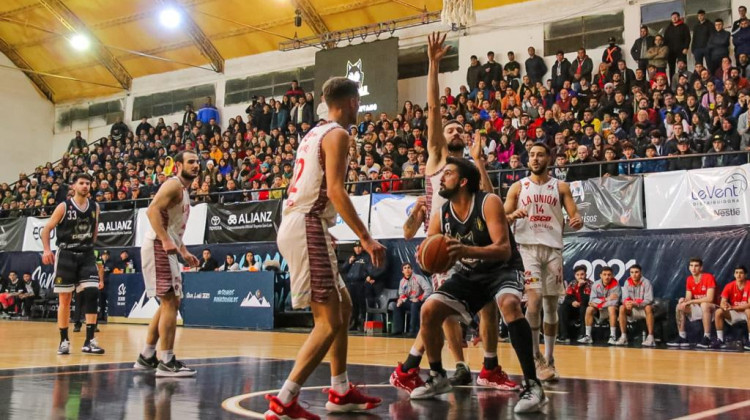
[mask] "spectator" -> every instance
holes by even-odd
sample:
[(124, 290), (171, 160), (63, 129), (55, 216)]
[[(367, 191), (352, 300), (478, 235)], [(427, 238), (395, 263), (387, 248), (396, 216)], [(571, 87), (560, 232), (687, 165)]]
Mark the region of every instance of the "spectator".
[(667, 65), (669, 61), (669, 46), (664, 45), (664, 38), (660, 35), (656, 35), (654, 39), (654, 46), (648, 49), (646, 53), (646, 57), (648, 60), (648, 65), (655, 67), (657, 73), (665, 73)]
[(349, 330), (362, 330), (366, 310), (364, 288), (372, 270), (372, 266), (369, 254), (363, 252), (361, 244), (357, 241), (354, 245), (353, 249), (354, 253), (348, 259), (341, 267), (341, 273), (345, 275), (345, 282), (352, 300), (352, 312)]
[[(624, 162), (619, 164), (619, 175), (633, 175), (643, 173), (642, 162), (639, 161), (635, 162)], [(640, 159), (640, 157), (635, 154), (635, 149), (632, 143), (628, 142), (625, 142), (622, 147), (623, 149), (623, 155), (620, 160), (628, 161), (626, 160)]]
[[(619, 176), (619, 167), (618, 163), (616, 163), (618, 159), (618, 155), (615, 149), (610, 145), (604, 147), (604, 163), (598, 166), (600, 168), (593, 167), (600, 170), (600, 177)], [(588, 178), (584, 178), (587, 179), (592, 178), (591, 176)]]
[(588, 57), (584, 48), (580, 48), (577, 53), (577, 58), (571, 65), (570, 71), (573, 79), (576, 84), (580, 85), (580, 81), (585, 79), (587, 83), (591, 83), (591, 79), (593, 71), (593, 61)]
[(382, 170), (382, 174), (381, 178), (383, 181), (380, 188), (380, 192), (386, 193), (401, 190), (401, 182), (399, 177), (393, 173), (392, 167), (384, 166)]
[(641, 70), (645, 73), (648, 63), (647, 50), (654, 46), (654, 37), (649, 34), (649, 30), (646, 25), (642, 25), (640, 29), (640, 37), (636, 40), (631, 48), (631, 56), (637, 63), (637, 68)]
[(578, 332), (570, 333), (569, 330), (572, 321), (578, 320), (579, 327), (585, 325), (585, 319), (586, 309), (589, 304), (589, 299), (593, 282), (587, 278), (586, 266), (580, 265), (574, 268), (574, 273), (575, 279), (568, 284), (563, 302), (558, 308), (559, 320), (559, 324), (558, 341), (564, 342), (578, 340)]
[(608, 37), (608, 47), (603, 51), (602, 56), (602, 62), (607, 64), (611, 72), (615, 72), (617, 68), (617, 64), (622, 58), (622, 51), (620, 47), (616, 44), (616, 37)]
[(23, 275), (23, 283), (24, 289), (18, 296), (19, 301), (20, 299), (22, 309), (21, 314), (22, 317), (31, 317), (31, 310), (34, 300), (40, 297), (40, 286), (38, 281), (32, 279), (32, 274), (26, 271)]
[(712, 148), (707, 152), (710, 155), (703, 157), (703, 168), (709, 168), (731, 166), (735, 164), (735, 155), (718, 154), (721, 153), (733, 151), (731, 147), (726, 147), (724, 138), (720, 134), (716, 134), (712, 140)]
[(483, 70), (483, 79), (488, 87), (492, 86), (493, 82), (499, 83), (502, 78), (502, 66), (494, 60), (495, 55), (493, 51), (489, 51), (487, 54), (487, 62), (482, 66)]
[(203, 272), (210, 271), (216, 271), (219, 266), (215, 259), (212, 258), (211, 252), (208, 248), (204, 248), (202, 252), (202, 258), (198, 270)]
[(478, 82), (483, 79), (484, 70), (476, 55), (472, 55), (470, 58), (471, 62), (469, 67), (467, 70), (467, 74), (466, 78), (469, 89), (472, 90), (478, 87)]
[(710, 345), (711, 322), (715, 308), (715, 294), (716, 282), (713, 275), (703, 271), (703, 262), (701, 258), (692, 257), (689, 262), (689, 270), (691, 274), (687, 277), (685, 298), (680, 298), (676, 310), (676, 318), (679, 335), (676, 339), (666, 344), (670, 347), (677, 347), (684, 348), (690, 346), (685, 330), (685, 319), (692, 321), (703, 320), (704, 335), (698, 346), (707, 349)]
[(109, 250), (103, 250), (100, 255), (100, 264), (102, 265), (103, 275), (103, 286), (100, 290), (99, 297), (99, 312), (98, 319), (106, 321), (108, 314), (108, 291), (110, 276), (115, 267), (114, 263), (111, 258)]
[(118, 116), (115, 123), (111, 126), (110, 135), (114, 141), (118, 141), (126, 138), (129, 133), (129, 129), (126, 124), (122, 121), (122, 117)]
[(679, 156), (679, 158), (669, 160), (669, 171), (697, 169), (701, 167), (701, 159), (697, 157), (690, 157), (690, 155), (694, 155), (696, 152), (690, 149), (689, 140), (690, 139), (684, 138), (677, 143), (677, 152), (672, 156)]
[(306, 102), (306, 98), (303, 96), (298, 99), (297, 105), (291, 110), (291, 122), (296, 125), (297, 129), (302, 129), (302, 123), (313, 124), (314, 114), (312, 104)]
[(261, 261), (256, 260), (255, 256), (252, 251), (247, 251), (243, 259), (239, 268), (241, 270), (245, 270), (250, 271), (257, 272), (262, 270)]
[(197, 119), (197, 114), (193, 110), (192, 104), (185, 104), (185, 111), (183, 115), (182, 124), (183, 127), (193, 127)]
[(647, 161), (642, 162), (642, 173), (646, 173), (663, 172), (667, 170), (667, 164), (666, 160), (662, 159), (657, 159), (657, 149), (655, 145), (649, 144), (645, 149), (646, 158), (652, 159)]
[(643, 341), (642, 346), (647, 347), (655, 347), (654, 336), (654, 326), (653, 301), (654, 301), (652, 284), (648, 279), (642, 276), (642, 270), (640, 265), (636, 264), (629, 269), (630, 276), (625, 282), (622, 287), (622, 304), (619, 309), (619, 322), (621, 335), (615, 344), (619, 346), (628, 344), (627, 333), (627, 322), (632, 322), (645, 319), (648, 333), (647, 338)]
[(17, 316), (20, 308), (20, 302), (18, 298), (25, 290), (24, 282), (19, 279), (16, 271), (11, 270), (8, 275), (8, 279), (0, 284), (0, 317), (9, 318), (13, 316)]
[(707, 67), (710, 73), (715, 73), (721, 64), (722, 59), (729, 56), (730, 33), (723, 28), (723, 19), (716, 19), (714, 25), (715, 31), (712, 31), (707, 44), (706, 49)]
[(217, 109), (212, 103), (211, 97), (207, 97), (206, 102), (199, 110), (197, 114), (197, 119), (204, 125), (208, 124), (210, 121), (212, 119), (219, 122), (219, 114)]
[[(711, 348), (716, 349), (726, 348), (724, 333), (724, 323), (731, 325), (741, 322), (747, 323), (750, 316), (750, 287), (747, 287), (746, 275), (748, 270), (743, 266), (739, 266), (734, 269), (734, 280), (726, 285), (721, 294), (721, 300), (719, 306), (716, 310), (715, 319), (715, 325), (717, 334), (717, 338), (711, 342)], [(745, 349), (750, 349), (750, 334), (747, 339), (743, 339), (743, 344)]]
[(708, 65), (707, 53), (706, 48), (712, 33), (714, 32), (714, 28), (711, 24), (705, 17), (705, 11), (701, 9), (697, 12), (697, 21), (693, 27), (692, 52), (696, 63), (700, 63), (703, 64), (705, 58), (705, 64)]
[(503, 73), (509, 86), (514, 89), (518, 89), (519, 84), (520, 70), (521, 68), (519, 63), (515, 60), (515, 56), (513, 51), (509, 51), (507, 54), (508, 60), (504, 67)]
[(739, 6), (738, 10), (739, 18), (733, 22), (732, 31), (733, 32), (735, 32), (740, 26), (743, 20), (743, 19), (747, 19), (746, 15), (747, 13), (747, 8), (744, 6)]
[(217, 271), (240, 271), (240, 268), (233, 255), (231, 254), (227, 254), (225, 258), (225, 262), (219, 267), (218, 267)]
[(587, 146), (579, 145), (577, 148), (576, 156), (575, 160), (571, 162), (571, 166), (568, 173), (568, 182), (585, 180), (599, 176), (599, 167), (591, 164), (595, 162), (589, 155), (589, 150)]
[[(744, 77), (748, 77), (747, 68), (749, 63), (747, 59), (750, 54), (750, 20), (744, 18), (740, 20), (740, 24), (738, 28), (732, 31), (732, 41), (735, 49), (736, 65), (740, 71), (741, 75)], [(744, 56), (744, 62), (743, 59), (743, 54)]]
[(67, 153), (72, 153), (76, 149), (82, 150), (83, 148), (87, 147), (87, 143), (85, 139), (82, 138), (80, 130), (75, 132), (75, 138), (71, 139), (67, 148)]
[(690, 45), (691, 39), (690, 29), (686, 25), (678, 12), (673, 12), (671, 16), (671, 22), (663, 31), (664, 36), (663, 40), (668, 49), (669, 79), (675, 71), (675, 64), (677, 59), (681, 58), (687, 61), (687, 53)]
[(547, 66), (542, 58), (538, 56), (536, 56), (534, 47), (529, 47), (528, 50), (529, 58), (526, 60), (525, 65), (526, 74), (530, 79), (533, 84), (541, 82), (544, 76), (547, 72)]
[(577, 342), (583, 344), (592, 344), (592, 330), (594, 321), (594, 317), (597, 313), (601, 321), (609, 319), (610, 333), (608, 344), (613, 345), (616, 343), (616, 332), (617, 310), (619, 303), (621, 294), (621, 290), (617, 281), (614, 277), (612, 268), (604, 266), (600, 274), (600, 280), (593, 283), (590, 296), (589, 305), (586, 309), (585, 320), (585, 335)]
[(128, 251), (122, 250), (120, 254), (120, 260), (114, 264), (115, 269), (119, 270), (122, 273), (127, 273), (134, 272), (134, 264), (132, 259), (129, 255)]
[(569, 81), (571, 79), (570, 72), (571, 63), (564, 57), (564, 53), (562, 50), (558, 50), (556, 54), (556, 60), (552, 67), (552, 87), (554, 92), (559, 93), (560, 89), (562, 89), (565, 81)]
[(414, 273), (410, 263), (406, 262), (402, 264), (402, 272), (403, 276), (399, 283), (398, 294), (398, 298), (393, 313), (394, 318), (392, 331), (392, 335), (402, 335), (404, 332), (405, 316), (408, 312), (410, 316), (410, 326), (406, 332), (408, 336), (415, 337), (419, 334), (420, 318), (420, 311), (424, 301), (433, 291), (431, 283), (422, 276)]
[(290, 97), (294, 97), (298, 99), (305, 96), (305, 91), (299, 85), (298, 81), (296, 80), (292, 80), (290, 88), (289, 88), (285, 94), (285, 96)]

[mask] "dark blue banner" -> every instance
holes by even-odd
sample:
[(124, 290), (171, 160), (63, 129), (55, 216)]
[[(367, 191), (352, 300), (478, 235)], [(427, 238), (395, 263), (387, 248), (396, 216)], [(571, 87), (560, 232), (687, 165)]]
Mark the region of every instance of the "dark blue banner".
[(184, 326), (245, 328), (269, 330), (273, 328), (274, 286), (274, 275), (269, 272), (192, 272), (183, 274), (184, 297), (182, 303)]
[(573, 268), (577, 265), (584, 265), (587, 269), (589, 277), (597, 280), (602, 267), (610, 266), (621, 285), (629, 276), (629, 268), (636, 263), (642, 266), (643, 276), (652, 281), (655, 297), (671, 299), (675, 300), (685, 294), (685, 281), (688, 275), (689, 258), (696, 257), (703, 259), (704, 265), (703, 270), (714, 275), (718, 285), (717, 296), (726, 283), (732, 280), (734, 267), (740, 264), (748, 265), (747, 258), (750, 254), (749, 227), (728, 228), (665, 230), (617, 231), (584, 233), (565, 237), (564, 259), (565, 263), (564, 278), (568, 281), (573, 279)]
[[(144, 312), (144, 308), (148, 308), (150, 300), (145, 295), (145, 287), (142, 274), (138, 273), (132, 274), (111, 274), (109, 278), (108, 293), (108, 316), (138, 319), (150, 319), (149, 313), (152, 317), (154, 311)], [(158, 302), (154, 300), (151, 304), (154, 308), (158, 308)]]

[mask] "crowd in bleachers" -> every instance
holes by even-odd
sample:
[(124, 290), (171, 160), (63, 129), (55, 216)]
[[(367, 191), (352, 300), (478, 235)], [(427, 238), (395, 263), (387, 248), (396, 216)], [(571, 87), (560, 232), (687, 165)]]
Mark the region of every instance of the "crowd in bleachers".
[[(553, 176), (569, 181), (608, 176), (734, 165), (747, 162), (747, 154), (721, 154), (730, 151), (750, 151), (748, 120), (750, 49), (750, 24), (742, 8), (730, 31), (723, 28), (723, 21), (709, 22), (702, 12), (691, 31), (676, 12), (667, 28), (643, 28), (629, 52), (638, 67), (628, 69), (622, 49), (612, 37), (597, 66), (582, 47), (571, 63), (560, 50), (546, 80), (547, 65), (531, 46), (528, 50), (529, 58), (521, 65), (510, 51), (505, 65), (498, 62), (490, 51), (484, 63), (472, 56), (465, 83), (456, 90), (446, 87), (440, 104), (443, 118), (462, 121), (469, 136), (480, 131), (489, 170), (497, 170), (496, 186), (508, 185), (524, 176), (528, 148), (537, 141), (548, 144), (556, 156)], [(281, 99), (254, 97), (244, 116), (229, 118), (226, 127), (219, 126), (219, 110), (208, 100), (196, 114), (188, 104), (181, 121), (166, 123), (162, 117), (155, 121), (144, 118), (133, 128), (118, 120), (111, 128), (110, 135), (90, 145), (78, 132), (60, 161), (40, 166), (31, 174), (22, 174), (14, 185), (2, 184), (0, 217), (46, 216), (65, 195), (60, 185), (76, 172), (87, 171), (95, 177), (92, 192), (104, 210), (145, 206), (147, 200), (129, 202), (153, 196), (165, 178), (162, 172), (169, 156), (181, 150), (194, 150), (200, 155), (201, 175), (193, 184), (191, 193), (197, 202), (230, 202), (282, 198), (293, 173), (295, 152), (305, 134), (326, 116), (324, 104), (313, 110), (314, 98), (294, 81)], [(349, 192), (354, 195), (424, 188), (427, 137), (425, 111), (418, 104), (407, 100), (398, 114), (365, 114), (361, 122), (351, 129), (353, 141), (350, 151)], [(692, 70), (687, 65), (689, 55), (696, 61)]]

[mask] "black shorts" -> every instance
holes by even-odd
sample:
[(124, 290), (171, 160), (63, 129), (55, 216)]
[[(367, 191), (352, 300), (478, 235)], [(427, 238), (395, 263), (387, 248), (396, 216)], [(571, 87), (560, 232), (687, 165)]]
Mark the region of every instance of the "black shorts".
[(54, 280), (54, 293), (67, 293), (81, 290), (88, 287), (98, 287), (99, 277), (96, 258), (94, 254), (93, 250), (85, 251), (74, 251), (61, 249), (57, 251), (56, 258)]
[(453, 273), (442, 285), (439, 289), (428, 298), (439, 300), (457, 311), (466, 323), (471, 323), (473, 316), (481, 310), (484, 306), (493, 301), (502, 294), (512, 294), (521, 299), (524, 289), (524, 271), (512, 269), (503, 269), (489, 273), (475, 273), (460, 271)]

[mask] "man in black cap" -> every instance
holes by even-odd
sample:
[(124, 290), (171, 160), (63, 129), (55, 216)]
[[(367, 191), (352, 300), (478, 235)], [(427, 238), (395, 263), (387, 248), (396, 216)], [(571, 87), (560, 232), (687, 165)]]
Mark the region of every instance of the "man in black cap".
[(369, 254), (364, 252), (359, 240), (354, 245), (353, 250), (354, 252), (341, 267), (340, 271), (345, 277), (345, 283), (352, 300), (352, 309), (350, 330), (363, 330), (363, 323), (366, 310), (365, 301), (365, 283), (374, 284), (374, 280), (370, 275), (373, 268)]
[(706, 56), (706, 46), (711, 35), (714, 31), (714, 26), (705, 18), (705, 11), (701, 9), (697, 14), (697, 18), (698, 20), (693, 27), (693, 31), (692, 52), (695, 59), (695, 63), (704, 63), (704, 59)]
[(669, 171), (684, 170), (697, 169), (701, 167), (701, 159), (698, 157), (693, 157), (690, 155), (696, 155), (695, 151), (690, 149), (690, 141), (686, 138), (681, 138), (677, 144), (677, 152), (673, 156), (679, 156), (679, 158), (669, 160)]
[(724, 138), (721, 134), (715, 134), (712, 139), (712, 148), (706, 152), (710, 155), (703, 158), (703, 168), (709, 168), (730, 166), (735, 164), (735, 155), (721, 155), (718, 153), (734, 151), (731, 147), (726, 146)]
[(622, 59), (622, 51), (620, 47), (616, 43), (616, 37), (609, 37), (608, 41), (609, 45), (605, 49), (602, 54), (602, 62), (609, 64), (609, 71), (612, 72), (616, 71), (618, 61)]

